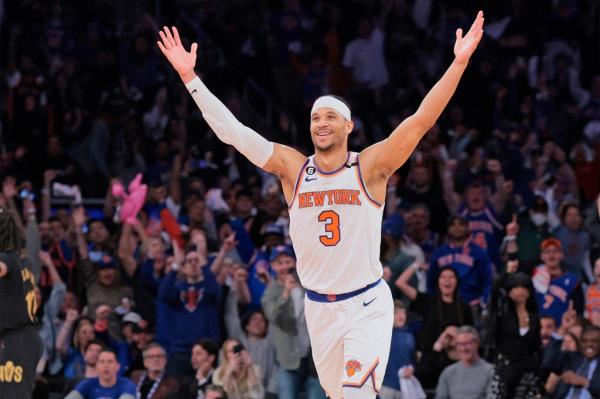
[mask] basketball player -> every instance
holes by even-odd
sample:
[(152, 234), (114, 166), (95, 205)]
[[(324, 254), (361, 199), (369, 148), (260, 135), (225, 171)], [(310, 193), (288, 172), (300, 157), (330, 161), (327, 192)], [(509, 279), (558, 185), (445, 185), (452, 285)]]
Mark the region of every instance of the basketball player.
[(316, 154), (308, 157), (289, 147), (268, 141), (251, 129), (241, 124), (225, 106), (211, 93), (194, 72), (197, 44), (192, 44), (189, 53), (182, 45), (177, 29), (164, 27), (157, 45), (177, 72), (211, 128), (224, 143), (232, 145), (254, 164), (279, 177), (289, 207), (291, 236), (297, 257), (297, 270), (302, 286), (306, 288), (305, 311), (315, 363), (321, 383), (329, 397), (336, 399), (374, 398), (381, 385), (388, 358), (393, 321), (393, 301), (387, 284), (381, 282), (382, 267), (379, 261), (380, 235), (387, 180), (408, 158), (422, 137), (434, 124), (452, 96), (467, 65), (482, 36), (483, 12), (479, 13), (466, 36), (457, 29), (453, 63), (424, 99), (416, 113), (402, 122), (388, 138), (357, 153), (349, 153), (347, 148), (348, 138), (354, 127), (348, 105), (338, 97), (328, 95), (316, 99), (310, 117), (310, 131)]
[(35, 279), (33, 275), (23, 264), (19, 257), (20, 247), (20, 240), (15, 222), (12, 213), (0, 207), (0, 399), (22, 399), (31, 397), (35, 382), (36, 367), (42, 353), (43, 345), (40, 336), (33, 324), (38, 305), (35, 290)]

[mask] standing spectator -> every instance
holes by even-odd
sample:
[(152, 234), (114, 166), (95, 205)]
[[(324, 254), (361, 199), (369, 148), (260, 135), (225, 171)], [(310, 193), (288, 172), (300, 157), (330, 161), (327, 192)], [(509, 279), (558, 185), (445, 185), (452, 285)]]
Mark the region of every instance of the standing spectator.
[(533, 270), (540, 258), (540, 247), (542, 242), (550, 236), (550, 230), (548, 206), (546, 202), (542, 196), (535, 196), (532, 204), (530, 207), (526, 217), (519, 219), (518, 233), (515, 237), (511, 237), (507, 231), (506, 241), (516, 238), (518, 249), (518, 257), (521, 271), (528, 272)]
[(507, 272), (500, 276), (496, 282), (492, 296), (490, 315), (491, 335), (497, 353), (491, 391), (488, 397), (497, 399), (520, 398), (534, 398), (539, 392), (539, 370), (542, 348), (540, 330), (540, 324), (534, 292), (533, 284), (528, 276), (520, 272), (516, 273), (518, 266), (518, 261), (510, 261), (507, 265)]
[(85, 371), (85, 349), (88, 343), (95, 338), (94, 328), (90, 319), (86, 318), (78, 318), (78, 312), (75, 310), (68, 310), (66, 316), (65, 321), (56, 339), (56, 345), (58, 353), (63, 360), (65, 378), (70, 379), (82, 377)]
[(472, 242), (469, 238), (471, 234), (468, 220), (462, 216), (454, 216), (449, 219), (447, 233), (448, 243), (437, 249), (431, 257), (427, 280), (429, 293), (434, 293), (437, 289), (436, 284), (438, 275), (443, 268), (452, 267), (457, 272), (460, 281), (459, 290), (461, 299), (468, 304), (478, 313), (477, 309), (480, 304), (486, 303), (490, 296), (492, 281), (492, 265), (486, 252), (478, 245)]
[(183, 264), (180, 271), (172, 271), (162, 280), (158, 292), (159, 299), (165, 302), (168, 306), (170, 326), (169, 348), (170, 352), (169, 365), (169, 374), (174, 375), (191, 375), (192, 371), (189, 363), (189, 354), (195, 341), (203, 336), (217, 341), (220, 336), (220, 325), (215, 321), (220, 319), (219, 309), (221, 288), (217, 282), (207, 259), (201, 256), (195, 248), (190, 248), (186, 251)]
[(399, 289), (412, 301), (410, 310), (421, 317), (421, 327), (418, 337), (417, 346), (422, 354), (421, 360), (416, 369), (417, 378), (425, 388), (434, 388), (440, 374), (451, 361), (440, 348), (434, 348), (436, 342), (444, 342), (452, 327), (472, 324), (472, 314), (469, 307), (459, 298), (459, 278), (457, 272), (451, 267), (447, 267), (441, 270), (437, 278), (437, 287), (435, 294), (421, 293), (407, 283), (419, 265), (415, 264), (403, 272), (396, 282)]
[(136, 387), (136, 399), (166, 399), (172, 394), (176, 393), (179, 389), (179, 383), (174, 379), (165, 375), (167, 360), (167, 354), (163, 347), (156, 343), (152, 343), (143, 348), (143, 358), (145, 370), (140, 370), (133, 372), (131, 378)]
[(272, 340), (268, 336), (268, 323), (264, 313), (260, 310), (248, 311), (241, 322), (238, 307), (239, 291), (243, 289), (240, 285), (246, 285), (248, 274), (245, 269), (239, 268), (234, 273), (234, 282), (226, 298), (225, 322), (229, 338), (236, 339), (247, 348), (255, 364), (259, 366), (262, 372), (262, 383), (267, 392), (276, 396), (277, 392), (277, 367), (275, 363), (276, 353)]
[(389, 359), (383, 381), (383, 384), (379, 395), (381, 399), (397, 399), (401, 398), (400, 385), (399, 378), (411, 378), (416, 364), (415, 351), (415, 339), (413, 335), (406, 326), (407, 315), (405, 306), (402, 301), (394, 300), (394, 326), (392, 334), (392, 340)]
[(594, 280), (588, 287), (585, 296), (585, 310), (584, 314), (586, 318), (596, 325), (600, 325), (600, 259), (596, 259), (594, 266)]
[(480, 340), (476, 329), (470, 326), (462, 326), (457, 330), (456, 345), (459, 357), (459, 361), (454, 364), (447, 367), (442, 373), (437, 385), (435, 399), (485, 399), (491, 382), (493, 373), (493, 366), (480, 358), (478, 353)]
[(573, 301), (574, 307), (578, 314), (583, 314), (583, 309), (584, 301), (582, 288), (579, 280), (573, 273), (567, 272), (563, 272), (561, 268), (561, 263), (564, 257), (561, 242), (555, 238), (548, 238), (541, 243), (541, 257), (543, 264), (535, 268), (532, 278), (536, 293), (536, 298), (538, 303), (540, 315), (548, 315), (554, 317), (555, 321), (560, 325), (562, 314), (567, 310), (570, 301)]
[(303, 367), (306, 363), (311, 361), (309, 351), (310, 345), (304, 312), (304, 292), (299, 282), (295, 269), (295, 258), (291, 246), (279, 246), (272, 249), (270, 260), (272, 267), (276, 274), (276, 278), (272, 279), (266, 289), (261, 302), (266, 316), (269, 321), (279, 367), (277, 380), (278, 384), (278, 394), (281, 399), (297, 399), (303, 382), (309, 398), (317, 398), (322, 392), (314, 377), (306, 377)]
[(590, 255), (591, 244), (590, 239), (590, 234), (582, 228), (582, 219), (579, 208), (574, 204), (568, 203), (563, 205), (560, 212), (561, 222), (560, 226), (554, 231), (554, 235), (561, 243), (564, 252), (564, 263), (565, 271), (575, 274), (580, 281), (584, 281), (584, 277), (590, 283), (595, 280), (592, 270)]
[(598, 367), (600, 348), (600, 328), (596, 326), (587, 326), (582, 333), (580, 352), (571, 352), (563, 351), (557, 352), (557, 356), (553, 359), (552, 363), (555, 367), (554, 371), (560, 374), (560, 381), (552, 398), (591, 398), (600, 397), (600, 367)]
[(234, 399), (262, 399), (264, 396), (264, 388), (261, 383), (260, 370), (252, 361), (250, 355), (244, 347), (236, 340), (229, 339), (224, 342), (219, 355), (220, 361), (220, 365), (215, 371), (213, 378), (214, 383), (223, 387), (229, 398)]
[(117, 360), (117, 356), (115, 352), (109, 349), (104, 349), (99, 353), (96, 367), (98, 373), (98, 377), (85, 379), (76, 386), (75, 389), (68, 394), (65, 399), (96, 399), (100, 398), (121, 399), (136, 399), (136, 388), (132, 381), (126, 378), (118, 377), (118, 374), (120, 366)]

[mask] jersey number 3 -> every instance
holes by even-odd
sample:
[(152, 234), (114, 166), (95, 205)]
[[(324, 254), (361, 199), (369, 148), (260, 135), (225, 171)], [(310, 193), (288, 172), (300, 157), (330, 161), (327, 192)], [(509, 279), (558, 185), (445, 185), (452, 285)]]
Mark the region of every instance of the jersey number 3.
[(325, 231), (327, 234), (319, 236), (319, 239), (322, 244), (326, 246), (334, 246), (338, 244), (341, 238), (340, 226), (339, 215), (335, 212), (331, 210), (327, 210), (320, 213), (318, 217), (318, 222), (325, 222)]

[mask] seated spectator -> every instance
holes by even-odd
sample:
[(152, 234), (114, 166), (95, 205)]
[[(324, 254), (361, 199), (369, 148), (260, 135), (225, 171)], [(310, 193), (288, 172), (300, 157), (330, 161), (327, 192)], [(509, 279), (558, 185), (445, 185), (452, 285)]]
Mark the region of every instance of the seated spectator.
[(480, 358), (478, 353), (480, 340), (476, 329), (470, 326), (463, 326), (457, 329), (456, 344), (459, 361), (447, 367), (441, 374), (436, 390), (436, 399), (484, 399), (491, 384), (493, 372), (493, 366)]
[(534, 293), (533, 285), (529, 276), (516, 271), (518, 267), (518, 261), (509, 261), (506, 268), (507, 272), (498, 277), (495, 283), (490, 308), (490, 337), (497, 352), (491, 390), (488, 397), (495, 398), (525, 398), (534, 396), (539, 393), (539, 374), (542, 349), (539, 318)]
[(249, 353), (238, 341), (231, 339), (227, 339), (224, 343), (220, 350), (219, 359), (220, 366), (215, 371), (213, 377), (213, 383), (222, 386), (230, 399), (262, 399), (265, 394), (264, 388), (261, 381), (260, 369), (253, 363)]
[(553, 394), (552, 398), (591, 398), (600, 397), (600, 367), (598, 367), (600, 347), (600, 328), (592, 325), (586, 327), (582, 333), (581, 346), (581, 352), (570, 352), (564, 351), (558, 352), (552, 362), (555, 366), (555, 372), (560, 375), (560, 381)]
[(144, 370), (138, 370), (132, 373), (131, 378), (136, 387), (136, 399), (165, 399), (179, 390), (179, 383), (175, 379), (165, 375), (167, 360), (167, 354), (163, 347), (156, 343), (152, 343), (144, 347), (143, 354)]
[(555, 238), (548, 238), (541, 243), (541, 257), (543, 264), (535, 268), (532, 278), (536, 293), (536, 299), (538, 303), (540, 315), (548, 315), (554, 317), (555, 321), (560, 325), (562, 314), (567, 310), (570, 301), (573, 301), (574, 307), (578, 314), (583, 314), (583, 293), (580, 281), (573, 273), (565, 272), (561, 269), (561, 263), (564, 257), (561, 242)]
[[(434, 388), (441, 373), (445, 367), (452, 363), (443, 347), (450, 345), (452, 328), (473, 323), (470, 308), (459, 298), (459, 276), (452, 267), (443, 268), (437, 277), (437, 288), (434, 295), (420, 292), (407, 283), (418, 267), (423, 267), (418, 264), (414, 264), (405, 270), (396, 281), (398, 288), (412, 301), (410, 310), (421, 317), (421, 327), (418, 335), (417, 346), (422, 354), (421, 360), (414, 373), (425, 389)], [(434, 348), (436, 342), (441, 344)]]
[(471, 233), (467, 219), (461, 216), (454, 216), (449, 219), (447, 233), (448, 243), (442, 246), (435, 251), (430, 260), (430, 265), (427, 278), (428, 289), (430, 294), (434, 293), (437, 289), (436, 284), (438, 275), (443, 268), (451, 267), (457, 272), (460, 282), (459, 290), (461, 299), (472, 307), (478, 316), (480, 304), (487, 303), (490, 295), (492, 280), (492, 264), (485, 250), (470, 240)]
[(66, 379), (73, 379), (83, 377), (85, 370), (85, 349), (88, 343), (95, 338), (94, 326), (89, 318), (82, 318), (78, 319), (78, 312), (75, 310), (68, 310), (65, 321), (56, 339), (56, 345), (59, 356), (63, 359), (64, 369), (63, 373)]
[(206, 387), (206, 392), (204, 398), (205, 399), (228, 399), (227, 393), (225, 391), (221, 386), (213, 385), (211, 384)]
[(572, 203), (566, 203), (560, 208), (561, 225), (552, 233), (561, 243), (564, 254), (564, 265), (565, 271), (576, 275), (579, 281), (586, 281), (592, 283), (595, 279), (592, 270), (590, 259), (590, 253), (591, 245), (590, 234), (582, 228), (582, 218), (578, 206)]
[(394, 324), (389, 358), (383, 381), (382, 387), (379, 395), (381, 399), (397, 399), (401, 398), (400, 385), (399, 378), (412, 378), (414, 367), (416, 363), (415, 354), (415, 340), (413, 335), (406, 326), (407, 315), (405, 306), (402, 301), (394, 300)]
[(97, 399), (101, 398), (120, 399), (136, 399), (136, 387), (131, 380), (118, 376), (120, 366), (117, 360), (117, 356), (115, 352), (109, 349), (104, 349), (99, 353), (96, 367), (97, 369), (98, 377), (85, 379), (78, 384), (73, 391), (68, 394), (65, 399)]
[(543, 348), (549, 346), (551, 335), (557, 331), (557, 326), (556, 322), (553, 317), (549, 316), (540, 316), (540, 334)]
[(187, 379), (183, 379), (178, 396), (178, 398), (185, 399), (196, 399), (203, 395), (207, 395), (207, 387), (211, 386), (218, 356), (219, 349), (216, 343), (210, 340), (205, 339), (201, 339), (193, 345), (191, 356), (191, 364), (195, 373), (193, 377), (188, 377)]
[(171, 313), (168, 320), (171, 322), (169, 339), (170, 343), (169, 374), (175, 376), (192, 374), (189, 362), (189, 354), (195, 341), (203, 336), (217, 341), (220, 337), (220, 325), (214, 320), (219, 320), (220, 316), (219, 311), (221, 288), (217, 282), (210, 266), (209, 260), (201, 257), (193, 246), (186, 250), (184, 261), (180, 271), (171, 271), (161, 282), (158, 293), (159, 299), (167, 304), (167, 311)]
[(85, 379), (98, 377), (98, 373), (96, 367), (98, 356), (100, 352), (105, 348), (104, 343), (98, 340), (94, 339), (87, 343), (84, 355), (85, 366), (85, 370), (82, 376), (71, 379), (66, 381), (64, 392), (66, 396), (81, 380)]

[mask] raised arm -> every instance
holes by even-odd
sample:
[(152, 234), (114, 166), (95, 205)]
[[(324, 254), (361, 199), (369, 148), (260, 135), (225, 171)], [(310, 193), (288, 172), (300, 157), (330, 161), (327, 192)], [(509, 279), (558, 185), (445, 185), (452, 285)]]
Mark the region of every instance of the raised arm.
[[(197, 76), (194, 70), (196, 60), (197, 44), (193, 43), (189, 52), (185, 50), (181, 42), (178, 31), (175, 27), (169, 28), (165, 26), (159, 33), (161, 40), (157, 42), (159, 48), (178, 74), (202, 113), (204, 118), (220, 140), (227, 144), (232, 145), (250, 161), (257, 166), (288, 180), (297, 174), (306, 157), (295, 150), (285, 146), (275, 144), (267, 140), (251, 129), (239, 122), (224, 104), (214, 96)], [(288, 184), (293, 185), (294, 181)]]
[(361, 156), (368, 175), (372, 176), (376, 173), (386, 179), (406, 161), (424, 135), (434, 124), (439, 117), (454, 93), (472, 55), (481, 39), (483, 32), (484, 12), (480, 11), (467, 34), (463, 38), (462, 29), (457, 29), (454, 50), (455, 59), (438, 82), (433, 87), (425, 97), (416, 112), (401, 123), (391, 134), (388, 138), (364, 150)]

